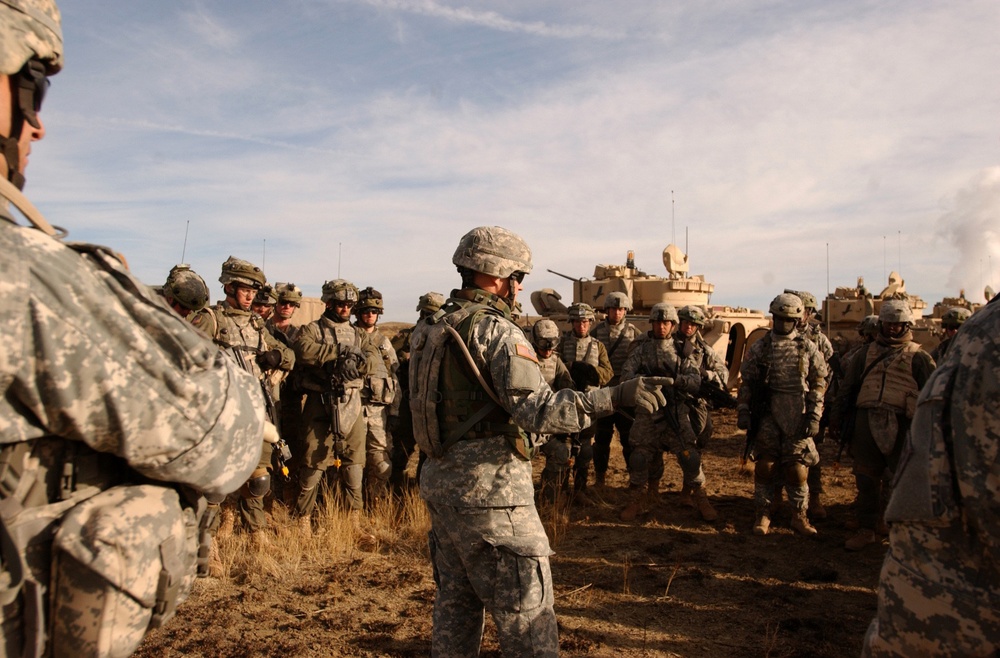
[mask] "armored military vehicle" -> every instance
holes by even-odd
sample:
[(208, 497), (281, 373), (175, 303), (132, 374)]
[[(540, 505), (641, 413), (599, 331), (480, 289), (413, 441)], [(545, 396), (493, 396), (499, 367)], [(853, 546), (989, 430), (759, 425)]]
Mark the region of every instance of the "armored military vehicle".
[(898, 272), (893, 271), (889, 274), (887, 286), (875, 295), (865, 287), (863, 277), (859, 277), (855, 287), (838, 287), (823, 300), (819, 318), (823, 330), (829, 337), (836, 351), (843, 353), (861, 342), (857, 329), (858, 324), (865, 316), (879, 313), (883, 300), (900, 299), (907, 301), (914, 315), (913, 339), (929, 352), (940, 342), (940, 321), (939, 316), (923, 317), (927, 304), (923, 299), (906, 291), (904, 281)]
[[(649, 274), (636, 268), (633, 251), (628, 251), (624, 265), (596, 265), (593, 279), (584, 277), (575, 278), (553, 270), (549, 271), (573, 282), (572, 302), (590, 303), (599, 313), (603, 309), (605, 296), (613, 292), (624, 292), (632, 300), (633, 308), (627, 318), (641, 328), (648, 328), (648, 316), (653, 305), (664, 301), (678, 308), (687, 305), (694, 305), (704, 308), (708, 319), (702, 331), (703, 338), (721, 355), (725, 355), (729, 370), (729, 386), (736, 386), (740, 366), (747, 347), (766, 333), (771, 322), (764, 312), (747, 308), (710, 304), (714, 285), (706, 281), (704, 275), (689, 275), (688, 256), (678, 246), (671, 244), (662, 251), (662, 260), (667, 273), (666, 277)], [(531, 293), (532, 304), (539, 315), (552, 319), (567, 327), (567, 305), (556, 290), (548, 288)]]

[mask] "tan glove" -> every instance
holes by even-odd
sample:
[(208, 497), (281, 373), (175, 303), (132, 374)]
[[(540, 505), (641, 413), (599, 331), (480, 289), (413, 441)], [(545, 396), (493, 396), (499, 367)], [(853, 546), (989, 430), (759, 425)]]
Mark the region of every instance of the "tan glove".
[(265, 420), (263, 438), (264, 442), (272, 444), (275, 444), (281, 439), (275, 425), (268, 421)]
[(660, 389), (664, 386), (673, 386), (674, 380), (669, 377), (636, 377), (611, 388), (612, 402), (615, 407), (634, 407), (652, 413), (664, 406), (666, 402), (666, 398)]

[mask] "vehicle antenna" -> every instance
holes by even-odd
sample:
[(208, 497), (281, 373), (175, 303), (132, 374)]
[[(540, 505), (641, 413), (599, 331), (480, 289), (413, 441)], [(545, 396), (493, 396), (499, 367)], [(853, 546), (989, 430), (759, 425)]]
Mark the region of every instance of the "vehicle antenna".
[(338, 278), (342, 277), (341, 276), (341, 271), (342, 249), (342, 242), (338, 242)]
[(262, 249), (262, 256), (261, 269), (266, 271), (266, 239), (264, 239)]
[(883, 282), (887, 281), (886, 258), (886, 237), (887, 236), (883, 235)]
[(671, 190), (671, 210), (672, 228), (671, 243), (675, 245), (675, 215), (674, 208), (675, 204), (674, 199), (674, 192), (675, 191)]
[(182, 257), (179, 263), (184, 263), (186, 254), (186, 244), (187, 244), (190, 221), (191, 220), (187, 220), (186, 223), (185, 233), (182, 250)]
[(688, 228), (686, 225), (685, 230), (685, 255), (689, 256), (688, 233)]
[(830, 314), (828, 311), (828, 305), (830, 294), (830, 253), (829, 244), (827, 241), (826, 246), (826, 269), (827, 278), (826, 287), (827, 299), (824, 301), (822, 310), (825, 317), (827, 336), (829, 336), (831, 331), (830, 322)]
[(898, 268), (901, 274), (902, 273), (901, 258), (901, 230), (897, 230), (898, 238), (898, 247), (897, 245), (898, 253)]

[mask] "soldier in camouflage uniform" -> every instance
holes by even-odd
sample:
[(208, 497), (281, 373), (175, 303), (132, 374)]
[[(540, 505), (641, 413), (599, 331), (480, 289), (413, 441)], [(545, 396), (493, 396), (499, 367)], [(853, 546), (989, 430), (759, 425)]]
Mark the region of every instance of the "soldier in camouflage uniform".
[[(594, 308), (584, 303), (574, 303), (567, 309), (572, 328), (564, 333), (560, 346), (560, 356), (570, 372), (577, 390), (584, 391), (608, 385), (615, 373), (608, 358), (606, 349), (600, 341), (589, 334), (591, 326), (595, 318)], [(578, 433), (573, 439), (575, 458), (573, 466), (573, 477), (574, 499), (585, 504), (589, 501), (586, 493), (587, 481), (590, 464), (593, 458), (593, 440), (597, 427), (593, 425)]]
[(251, 304), (251, 311), (255, 313), (266, 321), (271, 318), (277, 302), (277, 296), (272, 286), (264, 284), (257, 292)]
[[(291, 371), (296, 358), (292, 351), (268, 332), (262, 319), (250, 310), (255, 295), (266, 283), (265, 273), (251, 263), (231, 256), (223, 263), (220, 279), (226, 298), (213, 307), (207, 307), (188, 318), (192, 324), (214, 340), (230, 356), (261, 383), (273, 398), (273, 388), (268, 374), (273, 370)], [(264, 509), (264, 498), (271, 488), (271, 445), (265, 442), (258, 466), (240, 491), (238, 510), (247, 528), (253, 532), (255, 541), (263, 542), (267, 539), (259, 532), (267, 527), (267, 519)], [(266, 413), (277, 415), (277, 409), (268, 409)], [(271, 418), (271, 422), (277, 422), (278, 418)]]
[[(397, 394), (389, 412), (388, 426), (392, 437), (392, 468), (390, 483), (396, 492), (402, 493), (407, 482), (406, 469), (411, 455), (416, 447), (409, 404), (409, 373), (410, 343), (413, 327), (406, 327), (395, 334), (391, 340), (399, 364), (397, 368)], [(419, 314), (418, 321), (423, 320), (439, 310), (445, 299), (443, 294), (432, 291), (424, 294), (419, 298), (416, 310)], [(417, 480), (419, 480), (419, 471), (425, 457), (421, 452), (417, 470)]]
[(187, 265), (176, 265), (171, 270), (166, 281), (160, 291), (169, 306), (182, 317), (187, 318), (191, 313), (200, 311), (207, 305), (209, 298), (209, 292), (204, 280)]
[(361, 391), (367, 374), (382, 369), (382, 358), (367, 332), (350, 324), (351, 310), (358, 301), (359, 291), (351, 282), (341, 279), (324, 282), (321, 298), (328, 308), (322, 317), (304, 327), (293, 346), (300, 366), (302, 386), (307, 392), (303, 414), (305, 451), (299, 471), (299, 493), (295, 507), (303, 532), (310, 529), (310, 516), (315, 507), (319, 485), (328, 467), (336, 466), (352, 521), (358, 533), (359, 543), (366, 548), (374, 546), (375, 537), (361, 529), (363, 498), (362, 486), (365, 461), (365, 424), (362, 415)]
[(767, 535), (771, 524), (772, 504), (776, 498), (776, 483), (782, 480), (794, 509), (792, 529), (805, 536), (815, 536), (817, 532), (807, 519), (808, 497), (807, 468), (817, 463), (819, 458), (813, 438), (818, 435), (826, 384), (826, 364), (814, 344), (795, 330), (804, 312), (801, 300), (795, 295), (782, 293), (769, 304), (774, 326), (766, 336), (751, 346), (741, 367), (742, 384), (739, 390), (738, 427), (745, 430), (757, 427), (752, 455), (755, 459), (755, 498), (756, 519), (753, 530), (755, 535)]
[(388, 407), (394, 402), (397, 388), (396, 375), (398, 361), (390, 340), (377, 327), (378, 318), (385, 311), (382, 294), (370, 286), (359, 292), (359, 300), (354, 309), (356, 319), (354, 326), (368, 333), (372, 343), (379, 351), (382, 362), (381, 368), (366, 375), (361, 394), (363, 404), (362, 421), (365, 425), (367, 462), (366, 475), (369, 501), (387, 496), (392, 467), (391, 459), (392, 437), (387, 431)]
[(295, 311), (300, 308), (303, 297), (302, 291), (293, 283), (278, 283), (275, 287), (276, 303), (273, 314), (267, 319), (266, 326), (269, 332), (290, 347), (295, 341), (302, 327), (291, 323)]
[(1000, 304), (996, 298), (965, 322), (944, 359), (929, 378), (920, 395), (885, 516), (890, 525), (889, 549), (883, 565), (878, 592), (878, 611), (865, 636), (862, 656), (996, 656), (1000, 638), (1000, 506), (997, 495), (1000, 485), (997, 457), (1000, 443)]
[[(642, 333), (635, 325), (625, 319), (626, 313), (632, 309), (632, 302), (624, 292), (614, 292), (606, 294), (604, 302), (605, 319), (598, 323), (591, 329), (590, 334), (604, 345), (614, 374), (607, 385), (614, 385), (620, 382), (620, 375), (630, 346)], [(597, 421), (595, 432), (593, 451), (593, 460), (596, 484), (599, 488), (604, 486), (610, 457), (610, 448), (616, 426), (626, 465), (630, 462), (629, 435), (633, 421), (619, 413)]]
[[(570, 462), (572, 451), (572, 435), (562, 434), (548, 437), (542, 445), (541, 451), (545, 458), (545, 465), (541, 474), (540, 485), (540, 500), (554, 502), (559, 499), (559, 494), (569, 495)], [(573, 388), (574, 384), (569, 372), (556, 351), (559, 344), (561, 335), (558, 327), (552, 320), (541, 319), (531, 329), (531, 341), (537, 357), (543, 380), (555, 391), (567, 388)]]
[(650, 311), (651, 330), (634, 342), (622, 370), (621, 376), (626, 380), (641, 374), (667, 377), (671, 384), (666, 406), (655, 415), (637, 413), (633, 427), (629, 468), (630, 500), (621, 513), (621, 520), (632, 521), (647, 508), (659, 501), (659, 485), (664, 471), (663, 452), (667, 450), (674, 454), (683, 473), (683, 487), (692, 505), (705, 520), (712, 521), (718, 517), (708, 500), (704, 487), (705, 480), (688, 402), (689, 397), (697, 392), (701, 384), (701, 371), (694, 359), (683, 359), (676, 350), (672, 336), (678, 323), (678, 315), (672, 304), (658, 303)]
[(883, 489), (883, 474), (895, 472), (919, 393), (935, 367), (933, 359), (912, 340), (912, 312), (906, 300), (885, 300), (879, 312), (879, 328), (875, 341), (852, 361), (833, 409), (832, 428), (842, 428), (847, 414), (853, 414), (853, 421), (846, 424), (850, 434), (843, 439), (849, 442), (858, 494), (856, 508), (860, 531), (844, 543), (847, 550), (860, 550), (877, 542), (876, 529), (880, 514), (880, 500), (888, 497)]
[[(472, 362), (499, 400), (485, 431), (468, 430), (442, 454), (428, 457), (421, 474), (420, 490), (431, 515), (430, 547), (437, 590), (434, 602), (432, 656), (478, 656), (486, 609), (495, 620), (501, 651), (506, 656), (557, 656), (558, 635), (548, 557), (551, 553), (545, 532), (534, 505), (531, 462), (520, 452), (526, 448), (525, 431), (549, 434), (577, 432), (621, 405), (638, 405), (653, 409), (663, 402), (659, 380), (631, 380), (615, 387), (579, 392), (566, 389), (555, 392), (543, 381), (534, 350), (509, 315), (523, 278), (532, 268), (530, 249), (518, 235), (499, 227), (477, 227), (462, 237), (453, 258), (464, 281), (434, 318), (440, 323), (464, 316), (455, 328), (467, 345)], [(456, 347), (445, 360), (447, 388), (442, 389), (443, 417), (461, 425), (491, 402), (480, 384), (460, 366), (469, 363)], [(425, 427), (429, 419), (417, 417), (425, 407), (413, 405), (414, 423)], [(428, 373), (411, 368), (411, 388)], [(462, 394), (478, 392), (474, 400)]]
[[(687, 305), (678, 310), (679, 326), (674, 334), (675, 350), (682, 359), (691, 360), (698, 369), (703, 380), (713, 380), (726, 389), (728, 383), (729, 371), (723, 358), (705, 341), (700, 332), (706, 321), (706, 317), (702, 308), (694, 305)], [(700, 446), (706, 445), (713, 435), (713, 426), (708, 404), (703, 397), (688, 396), (688, 405), (691, 410), (691, 422)]]
[[(798, 324), (797, 329), (799, 333), (813, 343), (823, 358), (827, 367), (827, 390), (834, 388), (832, 384), (834, 370), (831, 365), (831, 360), (834, 356), (834, 348), (828, 337), (822, 332), (818, 323), (814, 321), (818, 307), (818, 303), (814, 295), (806, 291), (795, 291), (786, 289), (785, 292), (798, 296), (802, 301), (804, 309), (803, 317)], [(822, 465), (818, 462), (809, 467), (808, 478), (809, 493), (810, 497), (808, 509), (809, 516), (815, 519), (824, 519), (828, 515), (821, 501), (822, 485)], [(820, 434), (814, 439), (818, 442), (822, 442), (825, 424), (821, 423)], [(825, 405), (830, 401), (824, 400)]]
[[(63, 67), (60, 12), (51, 0), (0, 1), (0, 174), (0, 323), (4, 338), (0, 352), (0, 535), (0, 655), (94, 656), (104, 652), (130, 656), (148, 629), (164, 624), (191, 589), (198, 556), (198, 527), (205, 505), (199, 494), (223, 495), (238, 488), (257, 464), (264, 421), (257, 384), (137, 279), (111, 250), (93, 245), (67, 244), (21, 193), (29, 146), (45, 135), (39, 111), (48, 78)], [(35, 228), (17, 225), (11, 206), (18, 208)]]
[(969, 309), (962, 307), (952, 307), (942, 316), (941, 323), (944, 338), (934, 349), (931, 353), (931, 356), (937, 364), (942, 361), (948, 350), (952, 340), (962, 325), (972, 314)]

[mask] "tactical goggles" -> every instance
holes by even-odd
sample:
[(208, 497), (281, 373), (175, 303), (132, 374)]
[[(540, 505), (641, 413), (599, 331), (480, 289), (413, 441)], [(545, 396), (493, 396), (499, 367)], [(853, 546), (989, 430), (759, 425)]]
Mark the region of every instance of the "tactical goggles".
[(293, 306), (297, 308), (300, 307), (300, 303), (292, 301), (284, 300), (278, 301), (278, 305), (285, 306)]
[(36, 129), (41, 127), (37, 114), (41, 109), (43, 100), (50, 83), (46, 75), (45, 65), (39, 59), (30, 59), (15, 76), (18, 90), (18, 105), (26, 121)]
[(556, 347), (558, 343), (558, 339), (540, 338), (534, 341), (535, 347), (539, 350), (552, 350)]
[(522, 271), (514, 271), (508, 278), (512, 280), (517, 282), (518, 284), (522, 283), (526, 275), (526, 273)]

